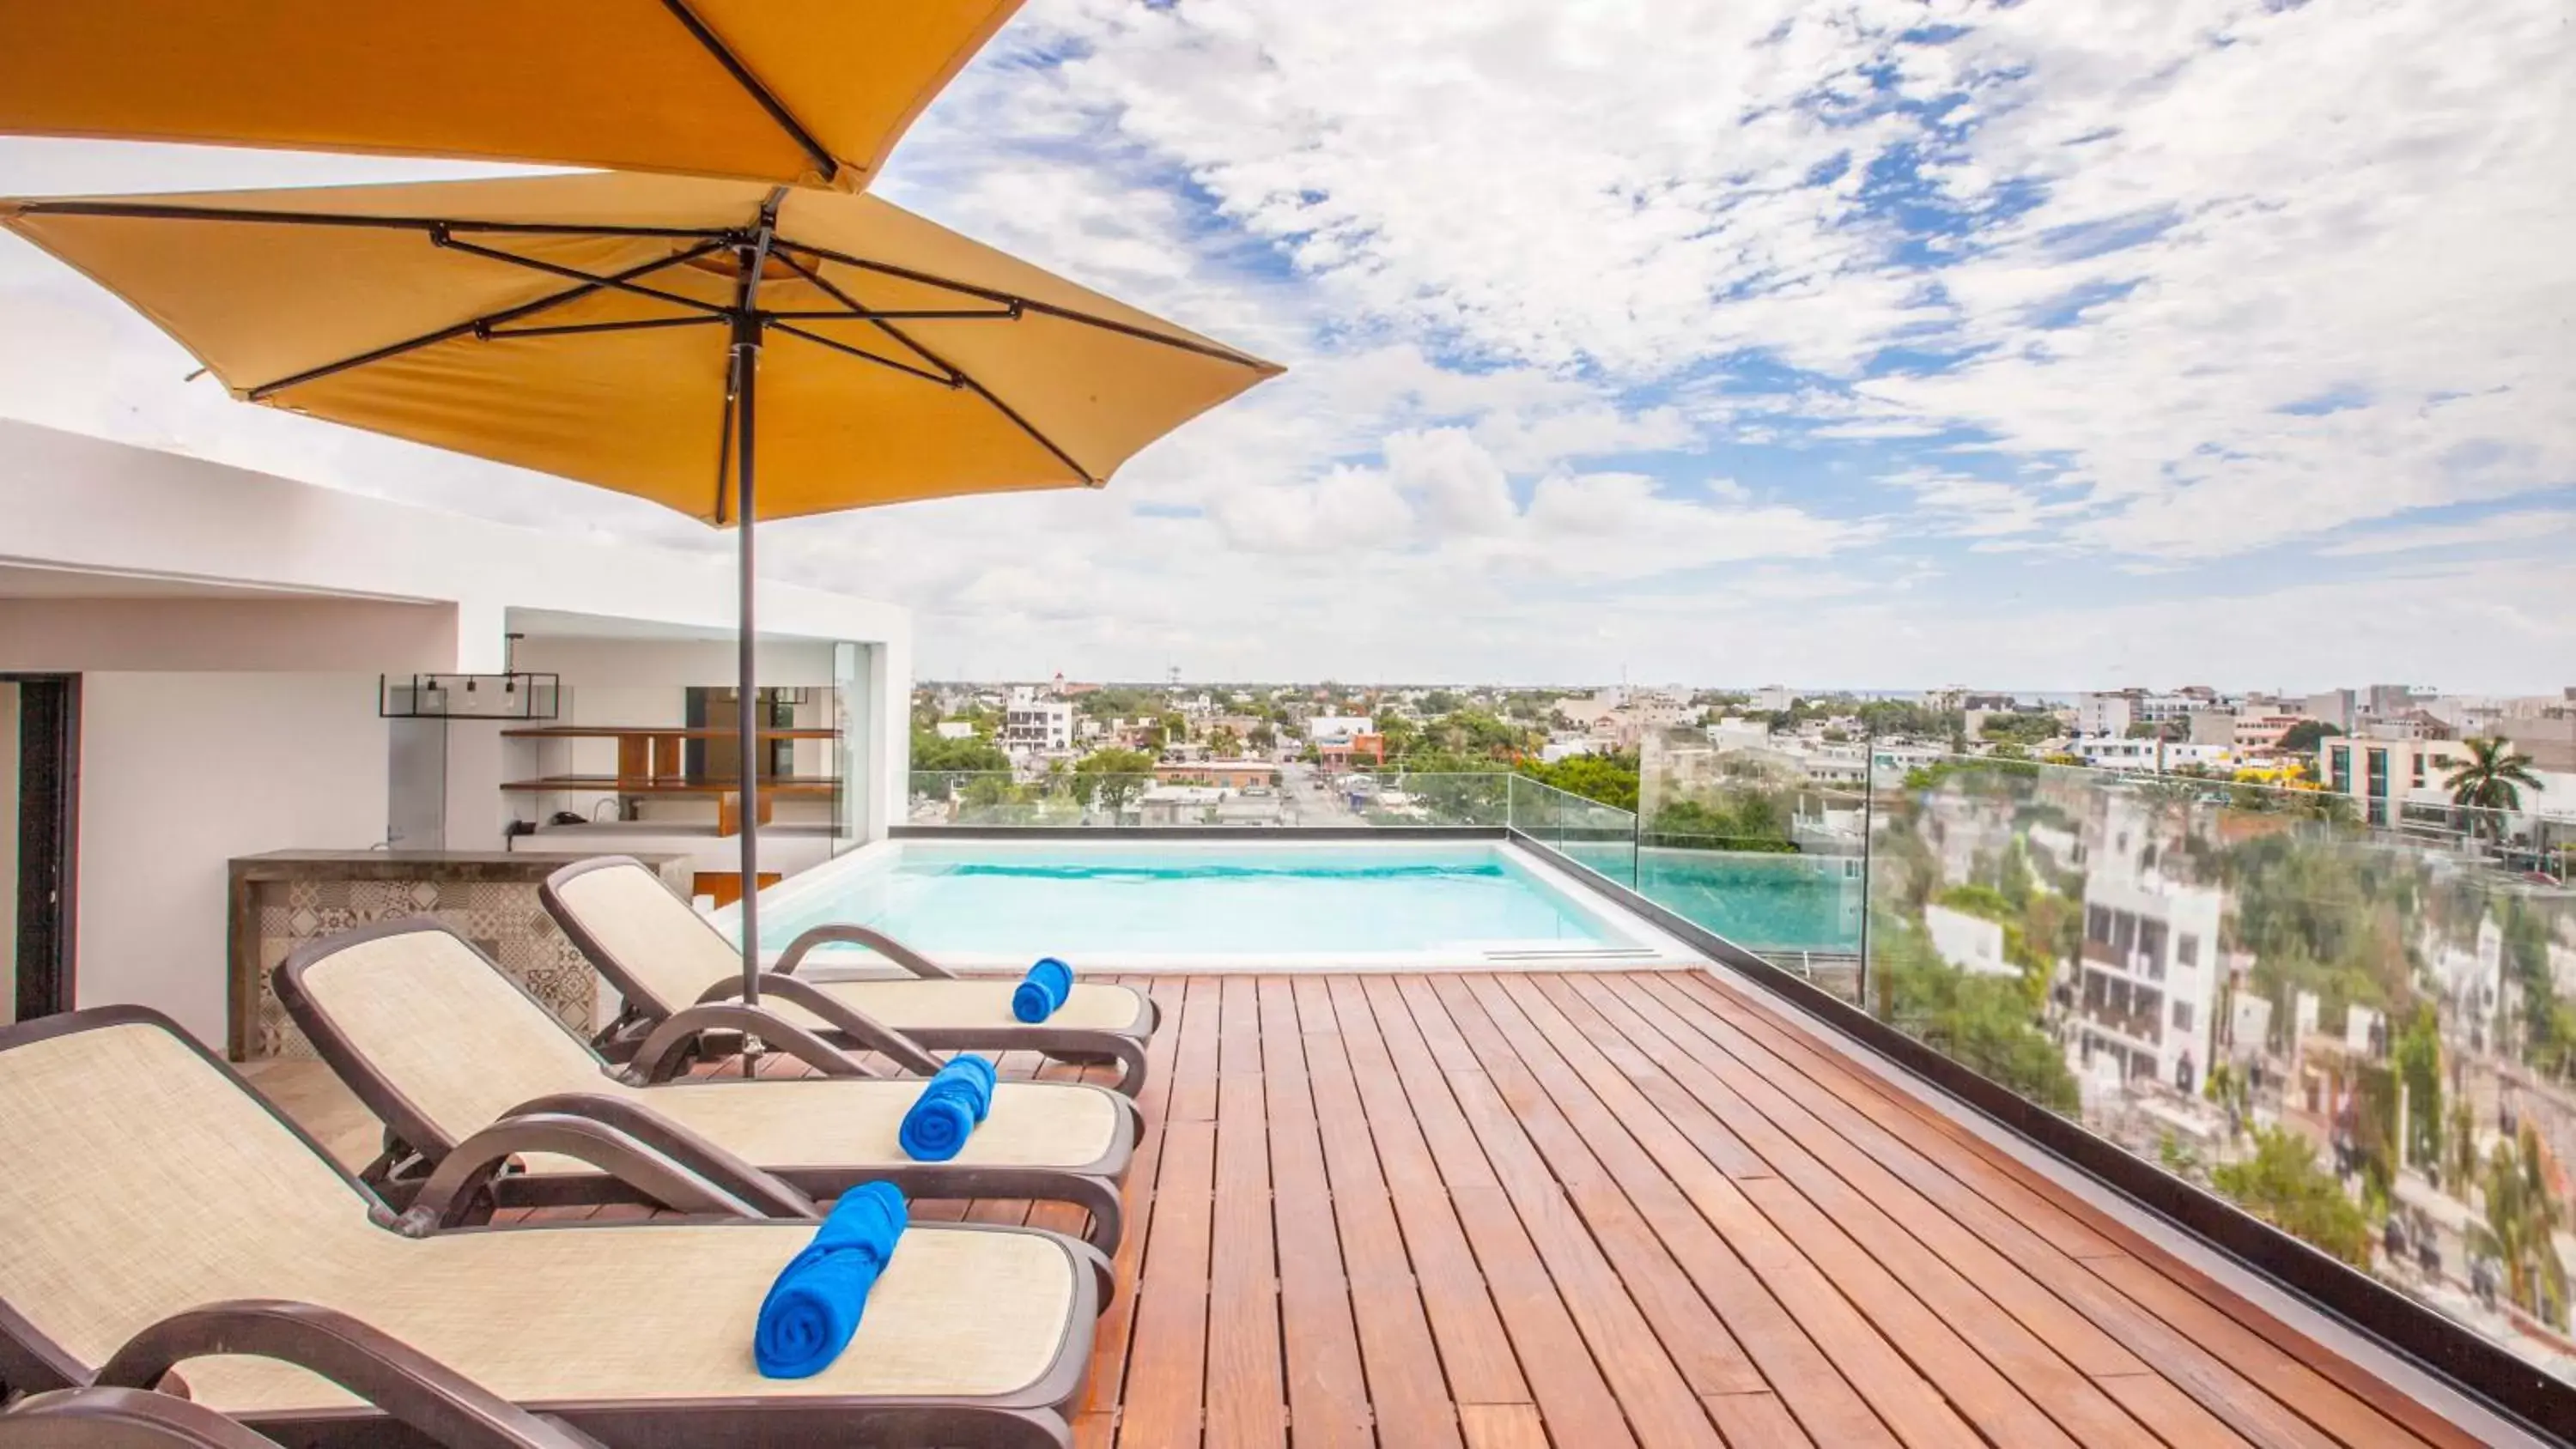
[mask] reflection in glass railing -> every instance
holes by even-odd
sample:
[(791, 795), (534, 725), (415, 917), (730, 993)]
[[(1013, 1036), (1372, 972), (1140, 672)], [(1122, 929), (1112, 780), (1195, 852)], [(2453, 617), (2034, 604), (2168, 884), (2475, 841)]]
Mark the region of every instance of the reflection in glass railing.
[(2570, 1172), (2576, 1148), (2576, 895), (2564, 883), (2564, 840), (2548, 822), (2472, 809), (2416, 809), (2375, 828), (2333, 794), (2186, 777), (2126, 777), (2019, 761), (1944, 759), (1881, 782), (1869, 807), (1866, 1009), (1994, 1080), (2213, 1191), (2557, 1373), (2576, 1378), (2576, 1340), (2569, 1337)]

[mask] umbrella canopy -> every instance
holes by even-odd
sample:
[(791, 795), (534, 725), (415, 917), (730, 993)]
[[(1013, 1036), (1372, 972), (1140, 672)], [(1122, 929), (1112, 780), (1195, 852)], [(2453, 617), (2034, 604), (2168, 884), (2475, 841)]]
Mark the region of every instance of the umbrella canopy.
[(718, 524), (734, 518), (727, 392), (749, 250), (765, 235), (769, 251), (747, 305), (761, 317), (758, 517), (775, 518), (960, 494), (1099, 484), (1143, 445), (1278, 369), (868, 196), (662, 176), (595, 174), (465, 182), (144, 197), (0, 201), (0, 223), (86, 274), (163, 327), (242, 399), (628, 492)]
[[(871, 196), (678, 177), (605, 173), (489, 181), (173, 196), (0, 201), (0, 222), (130, 302), (191, 351), (240, 398), (634, 494), (719, 524), (961, 494), (1100, 485), (1139, 448), (1280, 369), (979, 244)], [(758, 999), (757, 750), (741, 750), (744, 992)], [(755, 738), (753, 527), (741, 527), (740, 737)]]
[(1019, 0), (445, 0), (436, 5), (309, 0), (224, 4), (139, 0), (0, 0), (0, 133), (478, 158), (863, 187), (925, 104), (1018, 8)]

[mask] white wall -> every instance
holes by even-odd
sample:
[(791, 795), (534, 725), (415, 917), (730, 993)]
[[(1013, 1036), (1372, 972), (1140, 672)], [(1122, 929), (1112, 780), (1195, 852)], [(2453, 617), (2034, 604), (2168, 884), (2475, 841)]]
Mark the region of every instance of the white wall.
[(274, 849), (362, 849), (380, 840), (386, 825), (388, 739), (375, 710), (376, 677), (369, 674), (232, 674), (96, 672), (83, 678), (76, 988), (78, 1006), (137, 1002), (166, 1012), (216, 1050), (224, 1046), (226, 1019), (227, 860)]
[(107, 598), (0, 598), (0, 669), (29, 672), (138, 671), (298, 671), (434, 672), (452, 669), (457, 650), (457, 611), (453, 606), (360, 599)]
[(16, 683), (0, 681), (0, 1024), (14, 1020), (17, 993), (15, 958), (17, 922), (18, 854), (19, 833), (20, 689)]

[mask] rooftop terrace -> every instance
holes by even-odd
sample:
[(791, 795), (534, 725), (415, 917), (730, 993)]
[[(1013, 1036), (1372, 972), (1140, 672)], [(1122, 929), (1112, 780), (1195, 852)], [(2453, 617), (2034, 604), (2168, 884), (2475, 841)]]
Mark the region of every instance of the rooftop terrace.
[[(2478, 1445), (2495, 1429), (2473, 1434), (1907, 1089), (1857, 1063), (1754, 988), (1701, 970), (1618, 973), (1159, 976), (1141, 979), (1162, 1002), (1118, 1282), (1074, 1421), (1078, 1443), (1097, 1446), (1540, 1445)], [(922, 1205), (923, 1213), (1078, 1230), (1075, 1209), (998, 1201)]]

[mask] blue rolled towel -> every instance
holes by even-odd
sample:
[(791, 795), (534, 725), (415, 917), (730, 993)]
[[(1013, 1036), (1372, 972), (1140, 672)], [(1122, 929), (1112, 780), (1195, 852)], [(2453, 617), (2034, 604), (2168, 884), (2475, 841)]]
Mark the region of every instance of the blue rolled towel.
[(1012, 1008), (1015, 1018), (1024, 1023), (1035, 1024), (1044, 1022), (1068, 1000), (1073, 984), (1072, 968), (1060, 959), (1048, 957), (1034, 963), (1013, 993)]
[(759, 1373), (769, 1378), (807, 1378), (823, 1370), (845, 1349), (859, 1325), (871, 1289), (894, 1251), (908, 1223), (908, 1206), (901, 1192), (889, 1183), (877, 1182), (860, 1186), (843, 1195), (807, 1245), (782, 1269), (760, 1307), (755, 1333), (754, 1354)]
[(913, 1160), (946, 1161), (960, 1153), (974, 1127), (988, 1115), (997, 1075), (992, 1063), (978, 1056), (964, 1053), (945, 1064), (930, 1080), (902, 1120), (898, 1133), (899, 1145)]

